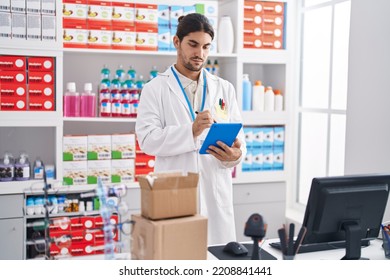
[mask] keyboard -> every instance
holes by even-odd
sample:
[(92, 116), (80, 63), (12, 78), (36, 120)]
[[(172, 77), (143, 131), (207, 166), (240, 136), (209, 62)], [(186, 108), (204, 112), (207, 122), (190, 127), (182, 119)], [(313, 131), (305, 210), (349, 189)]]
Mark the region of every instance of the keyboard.
[[(335, 241), (333, 242), (321, 243), (301, 244), (300, 249), (299, 247), (298, 253), (305, 253), (321, 251), (336, 249), (340, 249), (345, 248), (346, 241)], [(272, 247), (276, 249), (281, 250), (281, 246), (280, 242), (273, 242), (268, 244)], [(364, 239), (362, 240), (361, 241), (361, 247), (365, 247), (369, 246), (370, 242), (369, 239)]]

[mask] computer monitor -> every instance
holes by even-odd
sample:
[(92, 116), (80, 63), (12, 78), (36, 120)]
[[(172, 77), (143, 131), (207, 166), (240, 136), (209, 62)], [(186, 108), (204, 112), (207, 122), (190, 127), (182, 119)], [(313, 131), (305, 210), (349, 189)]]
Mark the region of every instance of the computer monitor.
[(304, 219), (303, 224), (307, 229), (306, 236), (301, 244), (324, 243), (330, 243), (336, 241), (345, 241), (346, 254), (343, 259), (359, 259), (361, 254), (361, 241), (364, 239), (375, 239), (379, 234), (384, 213), (388, 199), (390, 183), (390, 174), (372, 174), (370, 175), (355, 175), (332, 177), (314, 178), (312, 182)]

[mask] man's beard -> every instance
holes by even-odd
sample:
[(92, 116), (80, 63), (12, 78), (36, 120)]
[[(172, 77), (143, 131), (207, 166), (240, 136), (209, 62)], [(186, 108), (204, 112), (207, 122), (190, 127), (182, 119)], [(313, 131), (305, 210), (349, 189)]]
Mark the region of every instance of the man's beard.
[[(186, 62), (183, 64), (185, 68), (191, 71), (197, 72), (201, 71), (203, 67), (205, 64), (204, 60), (203, 62), (199, 67), (195, 67), (191, 62), (191, 60), (187, 61), (189, 62)], [(184, 59), (183, 60), (184, 62)]]

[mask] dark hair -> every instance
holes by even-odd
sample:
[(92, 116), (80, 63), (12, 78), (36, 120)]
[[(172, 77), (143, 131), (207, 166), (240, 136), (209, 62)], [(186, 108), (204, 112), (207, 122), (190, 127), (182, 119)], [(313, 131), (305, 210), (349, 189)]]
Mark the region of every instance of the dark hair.
[(214, 37), (214, 30), (209, 21), (204, 15), (197, 13), (191, 13), (184, 16), (180, 16), (178, 19), (178, 25), (177, 27), (176, 36), (178, 36), (179, 40), (182, 41), (184, 37), (188, 35), (190, 33), (195, 32), (202, 31), (209, 34), (211, 37), (213, 41)]

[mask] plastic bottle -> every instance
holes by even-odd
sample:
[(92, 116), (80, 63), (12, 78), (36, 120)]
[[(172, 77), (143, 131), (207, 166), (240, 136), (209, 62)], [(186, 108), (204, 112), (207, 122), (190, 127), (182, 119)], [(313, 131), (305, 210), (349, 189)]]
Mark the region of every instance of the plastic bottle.
[(114, 91), (111, 92), (111, 116), (114, 117), (120, 117), (121, 115), (121, 95), (119, 91), (114, 90)]
[(4, 157), (0, 162), (0, 181), (12, 181), (14, 178), (14, 160), (12, 154), (8, 153), (6, 153), (5, 152)]
[(215, 60), (212, 68), (212, 74), (218, 76), (219, 76), (219, 65), (217, 60)]
[(280, 90), (276, 89), (274, 91), (274, 111), (283, 111), (283, 99), (284, 99), (282, 95)]
[(157, 66), (153, 66), (150, 72), (150, 80), (156, 77), (157, 77), (158, 73)]
[(251, 110), (252, 100), (252, 85), (249, 79), (249, 75), (247, 74), (243, 74), (243, 96), (242, 101), (243, 107), (243, 111), (249, 111)]
[(136, 70), (132, 67), (134, 66), (130, 66), (128, 72), (127, 70), (128, 79), (135, 80), (136, 78)]
[(137, 93), (133, 93), (132, 95), (131, 93), (130, 108), (130, 117), (134, 117), (133, 118), (137, 117), (138, 108), (139, 102), (139, 94)]
[(111, 89), (115, 88), (119, 89), (121, 87), (121, 83), (118, 75), (116, 73), (115, 76), (111, 81), (111, 85), (110, 87)]
[(211, 73), (212, 72), (212, 68), (213, 68), (210, 58), (209, 60), (208, 58), (207, 63), (205, 67), (206, 70)]
[(253, 85), (252, 104), (252, 110), (255, 111), (264, 111), (264, 101), (265, 95), (264, 97), (265, 91), (265, 89), (260, 80), (256, 80), (254, 86)]
[(84, 91), (81, 95), (80, 102), (80, 116), (83, 117), (96, 117), (96, 94), (92, 92), (92, 84), (90, 83), (85, 83), (84, 86)]
[(141, 91), (145, 83), (143, 75), (140, 75), (138, 80), (136, 82), (136, 87), (140, 93), (140, 91)]
[(123, 70), (123, 65), (119, 65), (118, 68), (115, 73), (116, 76), (120, 82), (121, 83), (125, 82), (126, 78), (126, 74), (124, 68)]
[(39, 157), (34, 161), (33, 170), (33, 179), (43, 179), (44, 175), (44, 167), (42, 162)]
[(68, 83), (67, 84), (67, 89), (65, 93), (64, 92), (63, 109), (63, 113), (65, 117), (79, 117), (80, 115), (80, 96), (78, 92), (76, 92), (76, 85), (74, 82), (70, 82)]
[(121, 106), (121, 116), (124, 117), (130, 117), (131, 112), (130, 105), (130, 95), (127, 91), (127, 93), (121, 96), (122, 97)]
[(30, 163), (28, 157), (29, 156), (25, 153), (21, 153), (21, 154), (15, 163), (14, 173), (15, 179), (15, 180), (20, 181), (25, 180), (29, 180), (30, 178), (30, 174), (31, 170)]
[(103, 85), (101, 90), (100, 91), (100, 116), (103, 117), (110, 117), (111, 115), (111, 98), (109, 90)]
[(222, 36), (218, 36), (217, 40), (218, 52), (221, 53), (231, 53), (233, 52), (234, 44), (234, 31), (232, 21), (230, 17), (225, 15), (222, 15), (220, 19), (218, 27), (219, 34), (223, 35)]
[(275, 98), (274, 97), (274, 93), (272, 89), (272, 87), (268, 86), (266, 89), (265, 93), (264, 104), (264, 111), (274, 111), (274, 102)]
[(110, 87), (110, 71), (107, 65), (105, 64), (102, 69), (101, 72), (101, 84), (105, 84), (108, 87)]

